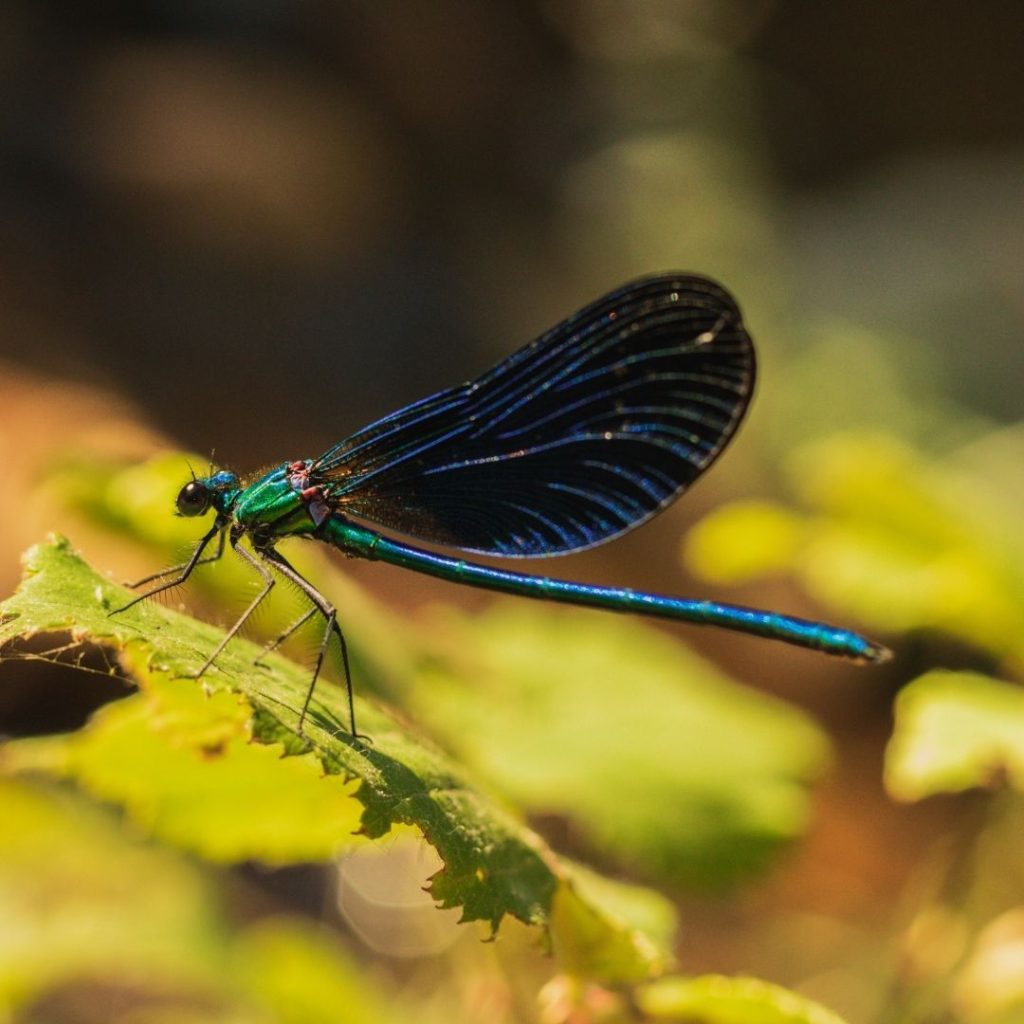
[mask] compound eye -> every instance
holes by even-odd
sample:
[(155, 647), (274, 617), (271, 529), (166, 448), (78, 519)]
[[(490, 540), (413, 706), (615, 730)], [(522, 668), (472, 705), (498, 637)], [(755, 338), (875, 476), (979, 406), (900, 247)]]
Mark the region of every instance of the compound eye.
[(210, 494), (204, 483), (194, 480), (184, 486), (177, 497), (176, 503), (179, 514), (188, 517), (195, 517), (206, 512), (210, 504)]

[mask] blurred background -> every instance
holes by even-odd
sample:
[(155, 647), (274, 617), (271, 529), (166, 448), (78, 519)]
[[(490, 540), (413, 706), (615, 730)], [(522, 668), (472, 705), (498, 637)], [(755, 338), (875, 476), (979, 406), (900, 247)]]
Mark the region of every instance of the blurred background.
[[(855, 1013), (862, 974), (789, 954), (801, 935), (867, 959), (924, 856), (975, 808), (958, 800), (896, 807), (881, 788), (893, 693), (930, 666), (1016, 671), (1022, 649), (978, 628), (940, 628), (964, 617), (963, 606), (912, 612), (869, 590), (838, 600), (823, 577), (858, 580), (858, 571), (819, 561), (805, 574), (732, 572), (728, 532), (719, 556), (679, 558), (680, 538), (712, 509), (740, 499), (798, 503), (842, 461), (829, 438), (855, 438), (849, 479), (886, 497), (918, 477), (963, 508), (998, 506), (1009, 525), (1024, 494), (1020, 383), (1024, 376), (1024, 63), (1020, 59), (1020, 5), (1014, 2), (874, 4), (769, 0), (432, 0), (431, 4), (209, 0), (203, 3), (6, 0), (0, 21), (0, 456), (7, 496), (0, 513), (0, 582), (6, 595), (17, 583), (19, 552), (53, 528), (66, 530), (100, 568), (127, 575), (157, 568), (156, 553), (123, 550), (86, 526), (39, 483), (69, 456), (129, 461), (169, 448), (195, 451), (243, 474), (320, 451), (367, 422), (425, 394), (474, 375), (590, 300), (637, 275), (673, 269), (715, 276), (737, 296), (761, 354), (759, 392), (737, 444), (685, 502), (619, 543), (542, 569), (581, 579), (710, 596), (858, 623), (898, 648), (894, 666), (874, 672), (818, 663), (813, 656), (721, 635), (683, 637), (740, 681), (794, 702), (826, 728), (834, 754), (803, 846), (727, 902), (645, 869), (637, 872), (685, 907), (681, 959), (693, 969), (760, 971), (791, 985), (816, 976), (818, 989)], [(479, 611), (489, 600), (375, 566), (352, 566), (351, 573), (387, 605), (414, 614), (429, 600)], [(59, 698), (3, 697), (7, 735), (67, 727), (64, 690)], [(452, 988), (438, 1005), (472, 1019), (531, 1019), (522, 997)], [(291, 877), (259, 883), (260, 900), (317, 914), (317, 884)], [(531, 819), (572, 853), (603, 861), (557, 814)], [(915, 586), (883, 560), (894, 593)], [(876, 972), (876, 1005), (896, 967)], [(908, 488), (904, 507), (918, 512), (926, 501)], [(631, 863), (611, 856), (612, 871), (631, 876)]]
[[(12, 366), (113, 390), (177, 440), (242, 469), (321, 448), (364, 422), (429, 390), (473, 375), (578, 306), (632, 276), (673, 267), (720, 277), (737, 293), (766, 356), (764, 392), (782, 388), (780, 366), (825, 340), (806, 326), (817, 317), (844, 318), (884, 337), (884, 358), (924, 396), (938, 391), (979, 415), (1016, 419), (1021, 356), (1021, 94), (1024, 70), (1015, 58), (1017, 5), (986, 3), (983, 17), (954, 3), (888, 5), (869, 14), (859, 4), (772, 3), (767, 0), (612, 2), (370, 4), (366, 3), (4, 3), (0, 65), (6, 99), (0, 127), (3, 353)], [(852, 362), (850, 378), (881, 372)], [(808, 393), (808, 419), (822, 413)]]

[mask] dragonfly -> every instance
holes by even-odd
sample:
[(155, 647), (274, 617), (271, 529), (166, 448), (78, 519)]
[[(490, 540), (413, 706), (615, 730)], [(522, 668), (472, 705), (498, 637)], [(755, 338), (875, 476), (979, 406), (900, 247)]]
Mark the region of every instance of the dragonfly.
[(303, 538), (325, 542), (348, 556), (376, 560), (463, 585), (539, 599), (724, 628), (872, 664), (888, 659), (888, 649), (846, 629), (771, 611), (510, 571), (419, 547), (391, 533), (444, 548), (510, 559), (545, 557), (580, 551), (613, 539), (652, 518), (683, 494), (715, 461), (733, 438), (752, 398), (757, 370), (754, 347), (735, 299), (724, 287), (701, 275), (674, 273), (642, 278), (609, 293), (558, 324), (474, 380), (437, 392), (359, 430), (315, 458), (291, 459), (249, 482), (224, 469), (185, 482), (176, 499), (177, 513), (185, 517), (215, 516), (187, 561), (135, 582), (135, 589), (155, 583), (117, 611), (184, 583), (198, 566), (220, 559), (227, 543), (262, 579), (262, 588), (196, 674), (205, 674), (281, 577), (295, 584), (311, 603), (308, 611), (269, 646), (274, 649), (317, 613), (323, 620), (323, 634), (297, 726), (301, 735), (332, 636), (339, 642), (347, 691), (350, 733), (357, 733), (348, 650), (335, 605), (297, 571), (277, 548), (282, 539)]

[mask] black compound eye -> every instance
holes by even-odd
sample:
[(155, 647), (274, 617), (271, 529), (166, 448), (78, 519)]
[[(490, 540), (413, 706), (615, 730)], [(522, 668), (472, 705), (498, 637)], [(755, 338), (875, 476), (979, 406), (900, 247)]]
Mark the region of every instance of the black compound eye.
[(176, 501), (178, 511), (182, 516), (191, 517), (202, 515), (210, 506), (210, 492), (203, 482), (193, 480), (185, 485), (178, 494)]

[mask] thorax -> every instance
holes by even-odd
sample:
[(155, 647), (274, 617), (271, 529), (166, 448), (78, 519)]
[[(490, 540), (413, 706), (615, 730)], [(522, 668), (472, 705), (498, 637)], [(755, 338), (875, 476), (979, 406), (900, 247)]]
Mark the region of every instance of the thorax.
[(232, 512), (234, 522), (248, 532), (269, 532), (274, 536), (294, 535), (312, 532), (330, 514), (321, 488), (310, 481), (308, 470), (309, 460), (300, 460), (283, 464), (246, 487), (237, 497)]

